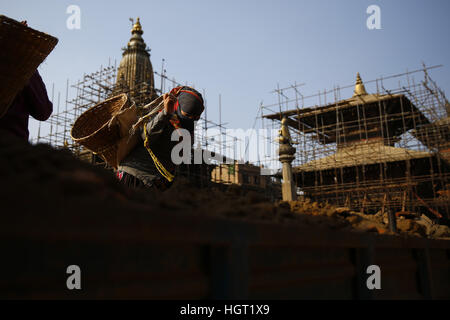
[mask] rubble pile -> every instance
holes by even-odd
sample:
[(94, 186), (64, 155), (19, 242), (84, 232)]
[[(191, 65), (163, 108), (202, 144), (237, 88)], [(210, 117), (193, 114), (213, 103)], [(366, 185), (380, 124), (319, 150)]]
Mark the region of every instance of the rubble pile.
[[(372, 232), (380, 234), (389, 234), (386, 215), (379, 214), (371, 215), (316, 202), (300, 201), (271, 203), (255, 192), (244, 193), (238, 186), (230, 185), (226, 192), (213, 187), (200, 189), (186, 181), (180, 179), (167, 191), (163, 193), (144, 190), (129, 189), (121, 184), (110, 170), (95, 167), (78, 159), (68, 150), (56, 150), (47, 145), (31, 145), (18, 141), (11, 137), (0, 136), (0, 200), (2, 204), (2, 227), (7, 228), (13, 225), (23, 228), (35, 229), (41, 224), (51, 223), (55, 225), (62, 224), (70, 218), (71, 223), (76, 223), (83, 227), (91, 227), (106, 220), (128, 218), (135, 213), (137, 219), (142, 215), (156, 213), (213, 216), (222, 219), (237, 219), (262, 222), (300, 224), (313, 227), (361, 232)], [(450, 230), (448, 226), (435, 224), (431, 219), (423, 215), (419, 218), (413, 219), (398, 217), (397, 224), (399, 234), (403, 235), (436, 238), (450, 238)]]
[[(326, 216), (336, 221), (340, 221), (341, 223), (348, 222), (353, 230), (357, 231), (374, 232), (381, 234), (389, 234), (388, 217), (387, 213), (379, 212), (375, 214), (366, 214), (354, 211), (348, 208), (342, 207), (338, 207), (328, 204), (320, 204), (316, 202), (306, 201), (296, 201), (290, 202), (291, 211), (298, 214), (304, 214), (316, 216)], [(450, 228), (445, 225), (438, 224), (423, 214), (418, 217), (400, 215), (397, 219), (397, 229), (399, 234), (404, 234), (423, 237), (434, 238), (450, 238)]]

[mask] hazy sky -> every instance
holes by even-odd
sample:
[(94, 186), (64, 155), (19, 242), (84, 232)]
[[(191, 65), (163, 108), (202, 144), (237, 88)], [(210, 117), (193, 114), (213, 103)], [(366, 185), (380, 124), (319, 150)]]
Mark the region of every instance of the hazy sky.
[[(129, 39), (131, 26), (130, 17), (140, 17), (144, 32), (143, 37), (151, 51), (151, 60), (155, 70), (160, 71), (162, 58), (165, 58), (168, 75), (180, 81), (192, 83), (199, 89), (205, 89), (209, 108), (208, 116), (218, 121), (218, 94), (222, 95), (223, 120), (231, 127), (247, 128), (252, 126), (260, 102), (269, 103), (276, 102), (276, 96), (270, 93), (276, 86), (285, 87), (297, 81), (307, 83), (301, 89), (305, 95), (335, 86), (354, 83), (356, 71), (360, 72), (363, 80), (419, 68), (423, 60), (427, 65), (444, 64), (443, 68), (434, 70), (431, 75), (448, 94), (450, 87), (449, 67), (450, 62), (448, 34), (450, 29), (450, 1), (444, 0), (418, 1), (334, 0), (312, 1), (290, 0), (272, 1), (228, 0), (155, 1), (49, 0), (32, 1), (14, 0), (0, 0), (0, 13), (18, 20), (27, 20), (30, 26), (58, 37), (59, 44), (39, 69), (50, 92), (52, 82), (63, 94), (67, 77), (72, 82), (108, 63), (108, 59), (120, 61), (121, 51)], [(366, 9), (374, 3), (381, 8), (381, 30), (369, 30), (366, 25), (367, 16)], [(81, 8), (81, 29), (68, 30), (66, 8), (73, 3)], [(37, 132), (32, 124), (31, 135)]]

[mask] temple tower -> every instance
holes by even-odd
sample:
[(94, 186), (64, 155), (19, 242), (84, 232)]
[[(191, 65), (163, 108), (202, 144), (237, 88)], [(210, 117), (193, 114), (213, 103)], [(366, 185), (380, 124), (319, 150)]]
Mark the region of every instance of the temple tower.
[(138, 17), (132, 28), (131, 33), (132, 35), (128, 43), (126, 48), (123, 48), (122, 61), (121, 59), (117, 73), (115, 94), (122, 92), (129, 93), (131, 97), (135, 100), (138, 105), (147, 103), (156, 97), (154, 82), (153, 68), (150, 59), (150, 50), (146, 45), (142, 37), (143, 32), (139, 17)]

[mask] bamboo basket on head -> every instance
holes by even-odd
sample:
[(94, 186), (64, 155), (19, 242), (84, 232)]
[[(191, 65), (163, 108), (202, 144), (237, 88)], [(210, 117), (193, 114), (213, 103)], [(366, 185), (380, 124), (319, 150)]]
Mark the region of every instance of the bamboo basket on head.
[(134, 102), (131, 102), (127, 95), (123, 93), (108, 99), (93, 106), (78, 117), (73, 126), (71, 132), (71, 136), (73, 141), (80, 144), (92, 152), (101, 156), (107, 164), (116, 169), (121, 161), (137, 144), (139, 140), (139, 132), (130, 132), (130, 128), (138, 121), (138, 111)]
[(45, 59), (57, 44), (58, 39), (45, 33), (30, 28), (17, 21), (0, 14), (0, 118), (6, 113), (16, 96), (25, 86), (38, 67)]

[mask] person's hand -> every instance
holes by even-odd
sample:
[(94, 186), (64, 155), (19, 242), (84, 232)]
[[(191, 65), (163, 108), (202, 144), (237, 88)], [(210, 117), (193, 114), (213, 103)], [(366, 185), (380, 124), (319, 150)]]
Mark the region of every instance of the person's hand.
[(164, 110), (165, 110), (167, 114), (171, 114), (175, 112), (175, 109), (176, 99), (173, 95), (166, 93), (163, 95), (164, 105)]
[(176, 87), (171, 90), (170, 93), (171, 94), (175, 96), (178, 96), (179, 93), (183, 87), (184, 86), (178, 86), (180, 87)]

